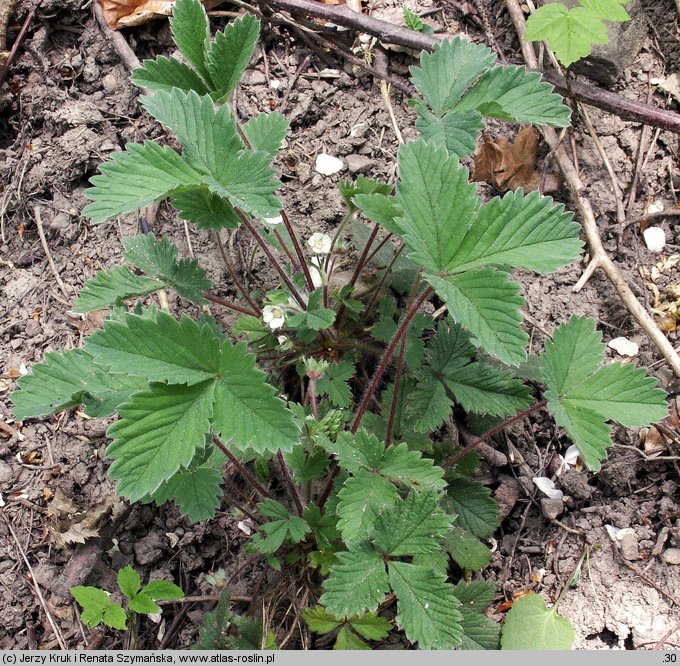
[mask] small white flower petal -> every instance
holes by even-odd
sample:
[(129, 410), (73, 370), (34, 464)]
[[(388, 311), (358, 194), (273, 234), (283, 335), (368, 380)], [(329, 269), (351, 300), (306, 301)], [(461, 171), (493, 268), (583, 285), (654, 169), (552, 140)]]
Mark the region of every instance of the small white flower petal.
[(321, 153), (317, 155), (315, 167), (317, 172), (323, 175), (329, 176), (339, 172), (343, 167), (343, 162), (338, 158), (325, 153)]
[(308, 240), (307, 243), (314, 253), (322, 255), (330, 254), (332, 243), (332, 239), (328, 234), (324, 234), (316, 231)]
[(275, 226), (280, 224), (283, 222), (283, 218), (280, 214), (276, 216), (262, 219), (264, 220), (263, 221), (266, 225), (271, 226)]
[(580, 454), (578, 448), (574, 445), (569, 446), (564, 455), (564, 459), (567, 464), (571, 466), (575, 466), (577, 464), (578, 460)]
[(550, 479), (546, 477), (534, 477), (532, 480), (539, 490), (545, 494), (548, 497), (552, 499), (561, 499), (564, 493), (560, 490), (555, 488), (554, 482)]
[(237, 522), (237, 528), (244, 533), (249, 536), (253, 533), (252, 524), (249, 520), (245, 520)]
[(626, 356), (633, 357), (637, 355), (639, 351), (639, 345), (636, 343), (631, 341), (624, 337), (618, 337), (609, 341), (608, 346), (621, 355)]
[(321, 288), (323, 286), (323, 282), (320, 271), (317, 267), (312, 265), (313, 266), (309, 266), (309, 270), (313, 285), (315, 289)]
[(648, 249), (652, 252), (658, 253), (662, 251), (666, 243), (666, 236), (664, 230), (658, 227), (648, 227), (643, 233), (644, 239)]

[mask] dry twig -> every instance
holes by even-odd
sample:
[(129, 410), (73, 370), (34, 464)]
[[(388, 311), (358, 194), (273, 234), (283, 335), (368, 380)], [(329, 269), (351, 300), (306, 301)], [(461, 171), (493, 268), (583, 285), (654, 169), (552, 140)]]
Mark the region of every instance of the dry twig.
[[(589, 200), (582, 194), (583, 184), (563, 147), (556, 147), (558, 143), (557, 133), (551, 128), (544, 127), (542, 132), (548, 144), (554, 151), (555, 159), (563, 174), (579, 210), (591, 257), (590, 263), (574, 288), (575, 293), (580, 291), (594, 271), (600, 268), (604, 271), (630, 313), (645, 331), (667, 361), (677, 376), (680, 376), (680, 357), (666, 337), (658, 327), (651, 316), (638, 300), (614, 263), (607, 254), (602, 244), (594, 214)], [(536, 69), (538, 65), (534, 51), (524, 38), (525, 20), (517, 0), (506, 0), (506, 5), (518, 35), (525, 61), (529, 67)]]
[(50, 251), (45, 235), (42, 222), (40, 206), (34, 206), (34, 214), (36, 225), (41, 243), (51, 270), (60, 289), (65, 299), (70, 300), (71, 297), (64, 284), (57, 269)]

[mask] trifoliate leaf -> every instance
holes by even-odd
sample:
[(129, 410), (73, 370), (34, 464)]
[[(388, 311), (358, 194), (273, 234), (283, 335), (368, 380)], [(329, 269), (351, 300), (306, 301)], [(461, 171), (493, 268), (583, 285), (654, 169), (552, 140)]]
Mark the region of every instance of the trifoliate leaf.
[[(120, 630), (125, 630), (127, 627), (127, 615), (124, 609), (119, 604), (112, 604), (104, 610), (103, 616), (103, 620), (106, 625), (112, 628)], [(80, 617), (85, 622), (83, 615)]]
[(441, 542), (450, 528), (450, 519), (439, 508), (440, 495), (434, 491), (412, 492), (405, 499), (397, 502), (379, 516), (372, 538), (377, 547), (389, 556), (405, 556), (438, 552), (441, 548)]
[(417, 643), (420, 649), (453, 649), (461, 643), (462, 635), (460, 605), (453, 593), (453, 586), (445, 582), (445, 576), (437, 574), (431, 569), (403, 562), (391, 561), (389, 565), (389, 582), (397, 598), (398, 613), (396, 619), (398, 624), (405, 632), (409, 640)]
[(357, 470), (355, 475), (346, 480), (338, 495), (339, 502), (335, 511), (339, 518), (337, 526), (341, 533), (345, 542), (349, 542), (365, 539), (372, 531), (379, 514), (385, 508), (393, 505), (399, 499), (396, 487), (385, 478), (364, 470)]
[(339, 619), (327, 612), (326, 608), (319, 606), (312, 608), (307, 608), (302, 611), (302, 617), (311, 631), (321, 635), (329, 633), (343, 624), (343, 618)]
[(285, 455), (286, 462), (289, 466), (294, 477), (298, 481), (312, 481), (320, 479), (327, 470), (330, 463), (328, 455), (323, 450), (316, 450), (310, 453), (303, 444), (296, 444), (290, 452)]
[(542, 6), (533, 14), (527, 22), (525, 38), (532, 41), (545, 40), (563, 65), (568, 66), (591, 53), (593, 44), (608, 44), (607, 28), (598, 14), (582, 6), (576, 7), (570, 10), (560, 3), (554, 3)]
[(153, 495), (154, 500), (159, 506), (172, 498), (183, 515), (187, 515), (192, 522), (200, 522), (214, 517), (216, 509), (220, 506), (223, 493), (221, 488), (222, 473), (218, 470), (205, 465), (186, 470), (180, 470), (158, 488)]
[(191, 385), (150, 384), (148, 391), (135, 394), (129, 402), (119, 408), (121, 419), (109, 427), (108, 434), (113, 440), (107, 450), (107, 455), (113, 459), (109, 472), (111, 478), (117, 481), (117, 492), (135, 501), (156, 490), (162, 482), (171, 478), (182, 467), (188, 466), (196, 450), (204, 446), (213, 413), (215, 385), (211, 380)]
[(197, 0), (177, 0), (173, 7), (173, 12), (170, 22), (174, 41), (182, 54), (186, 59), (200, 74), (207, 81), (211, 80), (205, 62), (205, 54), (210, 37), (208, 17), (201, 3)]
[(407, 408), (414, 431), (422, 433), (429, 433), (441, 427), (451, 414), (453, 402), (448, 396), (444, 387), (437, 376), (427, 368), (423, 368), (417, 375), (418, 383), (416, 387), (409, 395)]
[(579, 450), (587, 466), (594, 471), (598, 470), (609, 446), (611, 428), (606, 424), (606, 420), (614, 420), (628, 426), (649, 424), (663, 419), (667, 412), (664, 392), (657, 388), (655, 380), (631, 364), (624, 365), (617, 363), (600, 368), (599, 364), (604, 360), (604, 346), (592, 320), (573, 316), (569, 322), (556, 329), (553, 341), (548, 341), (543, 356), (544, 376), (548, 390), (545, 394), (557, 424), (565, 428)]
[(140, 614), (155, 614), (161, 611), (160, 607), (156, 604), (153, 601), (149, 596), (143, 593), (141, 593), (132, 598), (128, 603), (128, 608), (133, 611)]
[(475, 572), (488, 566), (491, 556), (489, 548), (480, 541), (475, 536), (459, 527), (454, 527), (447, 537), (446, 547), (452, 558), (462, 569)]
[(244, 126), (244, 130), (252, 149), (261, 151), (273, 158), (279, 151), (286, 136), (289, 125), (289, 121), (275, 111), (271, 113), (261, 113), (257, 116), (249, 120)]
[(201, 230), (220, 229), (234, 229), (238, 227), (241, 221), (231, 205), (219, 196), (211, 192), (206, 185), (201, 187), (184, 188), (174, 194), (170, 204), (180, 212), (180, 218), (191, 221)]
[(347, 626), (343, 626), (338, 633), (333, 650), (371, 650), (370, 646), (354, 634)]
[(130, 599), (137, 595), (141, 588), (141, 576), (130, 566), (126, 566), (119, 570), (117, 577), (117, 583), (122, 593), (129, 599)]
[(381, 640), (385, 638), (392, 628), (392, 624), (385, 618), (379, 616), (374, 613), (367, 613), (359, 617), (354, 617), (349, 619), (350, 626), (360, 635), (368, 640)]
[(160, 146), (152, 142), (146, 142), (142, 145), (136, 144), (128, 144), (125, 151), (111, 154), (112, 160), (101, 165), (101, 175), (93, 176), (90, 181), (94, 187), (85, 190), (85, 195), (94, 201), (83, 209), (83, 214), (96, 224), (125, 213), (133, 212), (169, 195), (177, 188), (201, 184), (204, 176), (172, 149)]
[(406, 443), (392, 445), (385, 450), (383, 459), (379, 467), (379, 473), (389, 479), (415, 489), (426, 489), (441, 490), (447, 485), (443, 478), (444, 470), (440, 467), (434, 465), (432, 458), (424, 458), (419, 451), (411, 451)]
[[(98, 588), (89, 586), (77, 586), (69, 589), (71, 593), (78, 603), (83, 609), (80, 618), (85, 625), (92, 628), (103, 622), (112, 627), (122, 629), (126, 629), (126, 618), (123, 609), (118, 605), (111, 602), (110, 595), (106, 592)], [(111, 609), (118, 608), (123, 613), (122, 622), (119, 612)]]
[(229, 95), (237, 86), (245, 69), (250, 61), (259, 37), (260, 25), (259, 21), (250, 14), (246, 14), (227, 25), (223, 32), (218, 32), (209, 47), (206, 57), (206, 65), (215, 89), (222, 99)]
[(322, 550), (331, 550), (340, 539), (340, 534), (337, 529), (337, 517), (327, 512), (321, 514), (321, 511), (316, 504), (310, 504), (305, 508), (303, 516), (318, 546)]
[(479, 269), (451, 276), (443, 279), (430, 275), (425, 275), (428, 281), (442, 298), (446, 301), (451, 317), (471, 334), (473, 343), (483, 348), (486, 352), (511, 365), (517, 365), (526, 359), (526, 346), (529, 337), (520, 326), (522, 318), (519, 308), (524, 305), (524, 300), (519, 294), (519, 286), (508, 279), (507, 274), (493, 269)]
[(456, 515), (456, 524), (468, 531), (478, 538), (487, 538), (491, 537), (500, 524), (497, 505), (491, 496), (489, 489), (477, 481), (466, 479), (457, 479), (448, 486), (445, 502), (446, 509)]
[(163, 56), (159, 56), (153, 60), (144, 60), (142, 66), (134, 69), (131, 75), (131, 82), (141, 88), (153, 91), (161, 91), (170, 92), (174, 87), (187, 91), (192, 90), (201, 95), (206, 95), (210, 92), (203, 80), (192, 68), (176, 59)]
[(348, 380), (354, 376), (355, 368), (353, 363), (346, 361), (340, 363), (331, 365), (321, 379), (317, 381), (316, 386), (319, 395), (327, 395), (331, 403), (335, 406), (341, 408), (347, 408), (351, 403), (352, 395)]
[(87, 406), (87, 413), (93, 417), (100, 417), (109, 415), (122, 403), (127, 401), (131, 395), (147, 386), (146, 379), (122, 374), (113, 374), (106, 368), (95, 364), (91, 355), (79, 349), (57, 353), (47, 352), (44, 362), (33, 366), (32, 373), (19, 379), (18, 384), (19, 390), (12, 393), (12, 399), (15, 404), (14, 413), (18, 421), (49, 415), (85, 402)]
[(495, 63), (496, 57), (490, 49), (461, 38), (455, 38), (450, 40), (445, 40), (436, 45), (432, 53), (422, 52), (420, 60), (420, 66), (411, 68), (412, 82), (436, 115), (443, 115), (461, 99), (469, 87), (486, 71)]
[(384, 562), (378, 553), (368, 545), (352, 551), (337, 553), (338, 562), (332, 567), (330, 575), (323, 584), (326, 591), (319, 600), (329, 612), (338, 617), (348, 617), (362, 614), (367, 611), (375, 611), (389, 589), (388, 580)]
[(540, 596), (531, 593), (515, 601), (507, 616), (503, 627), (501, 641), (501, 650), (570, 650), (575, 638), (575, 631), (569, 620), (558, 615), (555, 609), (548, 610), (544, 601)]

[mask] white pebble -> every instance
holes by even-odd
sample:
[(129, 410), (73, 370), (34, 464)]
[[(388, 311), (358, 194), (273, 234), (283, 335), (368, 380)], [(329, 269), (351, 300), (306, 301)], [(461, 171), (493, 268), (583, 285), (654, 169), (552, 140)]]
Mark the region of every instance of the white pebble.
[(636, 343), (631, 341), (624, 337), (618, 337), (609, 341), (608, 346), (613, 349), (619, 354), (625, 356), (633, 357), (637, 355), (639, 351), (639, 345)]
[(644, 239), (648, 249), (652, 252), (658, 253), (662, 251), (666, 243), (666, 238), (664, 230), (658, 227), (648, 227), (643, 233)]
[(317, 156), (315, 168), (318, 173), (328, 176), (339, 172), (343, 167), (343, 162), (338, 158), (325, 153), (321, 153)]

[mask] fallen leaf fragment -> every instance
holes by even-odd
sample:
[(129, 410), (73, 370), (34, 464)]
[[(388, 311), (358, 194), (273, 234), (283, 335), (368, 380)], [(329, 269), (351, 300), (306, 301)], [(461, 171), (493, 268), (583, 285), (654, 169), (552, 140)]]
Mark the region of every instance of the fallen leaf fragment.
[(103, 13), (107, 23), (112, 29), (118, 30), (124, 27), (135, 26), (155, 18), (171, 15), (175, 0), (97, 0), (102, 8)]
[(54, 496), (47, 509), (48, 527), (48, 535), (51, 542), (58, 548), (63, 548), (72, 543), (85, 543), (86, 539), (98, 537), (101, 524), (112, 508), (114, 497), (107, 497), (101, 502), (88, 506), (84, 509), (79, 508), (75, 503), (64, 495), (61, 490), (57, 489)]
[(617, 337), (608, 342), (608, 346), (614, 350), (620, 355), (632, 357), (636, 356), (639, 352), (639, 345), (624, 337)]
[[(538, 132), (533, 127), (525, 127), (519, 131), (513, 143), (503, 137), (495, 139), (485, 134), (475, 153), (475, 160), (472, 180), (476, 182), (485, 182), (500, 191), (515, 190), (521, 187), (527, 192), (539, 189), (542, 175), (537, 169)], [(554, 174), (546, 174), (543, 190), (544, 193), (555, 191), (559, 187), (560, 181)]]

